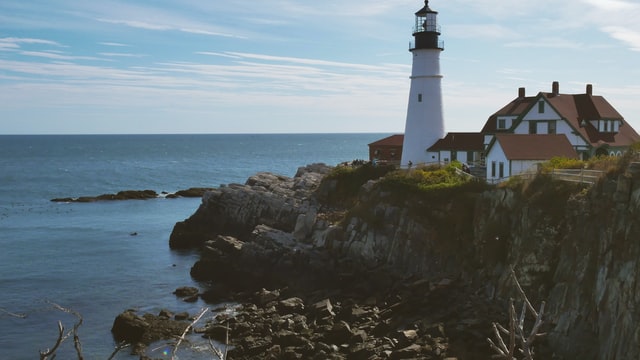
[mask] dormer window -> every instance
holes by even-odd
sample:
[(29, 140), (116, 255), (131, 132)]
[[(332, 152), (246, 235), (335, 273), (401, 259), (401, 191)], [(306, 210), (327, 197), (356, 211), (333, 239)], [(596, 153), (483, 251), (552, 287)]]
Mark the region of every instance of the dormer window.
[(498, 129), (506, 129), (506, 119), (502, 118), (503, 119), (498, 119)]

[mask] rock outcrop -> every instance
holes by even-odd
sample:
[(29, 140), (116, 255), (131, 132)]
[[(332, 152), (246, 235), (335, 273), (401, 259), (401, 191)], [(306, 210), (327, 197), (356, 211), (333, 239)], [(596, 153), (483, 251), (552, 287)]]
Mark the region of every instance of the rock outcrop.
[[(452, 193), (431, 198), (402, 198), (370, 182), (361, 188), (356, 205), (346, 210), (323, 203), (322, 199), (334, 184), (320, 181), (330, 168), (316, 165), (303, 168), (292, 178), (263, 173), (250, 178), (245, 185), (230, 185), (206, 193), (198, 210), (188, 219), (176, 225), (170, 239), (171, 248), (199, 247), (203, 249), (201, 258), (192, 270), (192, 276), (227, 289), (213, 288), (211, 300), (219, 300), (230, 294), (248, 294), (260, 287), (288, 289), (289, 295), (301, 298), (306, 304), (326, 298), (333, 302), (352, 301), (360, 306), (368, 302), (382, 308), (391, 298), (408, 299), (400, 290), (410, 281), (427, 284), (423, 291), (427, 298), (439, 287), (456, 290), (442, 293), (425, 309), (422, 303), (407, 303), (414, 319), (430, 325), (441, 320), (450, 339), (449, 353), (465, 359), (488, 358), (478, 345), (491, 335), (489, 321), (504, 321), (492, 306), (502, 308), (508, 299), (516, 294), (510, 279), (510, 267), (514, 265), (520, 281), (535, 304), (546, 300), (546, 342), (540, 343), (543, 358), (568, 359), (640, 359), (640, 331), (637, 326), (640, 315), (635, 309), (640, 305), (640, 213), (640, 176), (632, 171), (605, 178), (591, 188), (539, 178), (521, 189), (498, 188), (483, 192)], [(397, 330), (412, 330), (395, 323)]]

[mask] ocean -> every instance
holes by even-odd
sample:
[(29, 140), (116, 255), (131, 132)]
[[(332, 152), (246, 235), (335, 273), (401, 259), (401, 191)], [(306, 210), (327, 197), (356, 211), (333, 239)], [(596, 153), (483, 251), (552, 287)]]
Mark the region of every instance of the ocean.
[[(346, 161), (368, 158), (368, 144), (390, 134), (221, 134), (213, 135), (0, 135), (0, 359), (35, 359), (41, 351), (53, 346), (58, 334), (57, 322), (61, 320), (66, 330), (72, 329), (77, 318), (55, 308), (54, 303), (81, 314), (83, 321), (79, 333), (85, 359), (108, 359), (115, 347), (110, 330), (116, 316), (127, 309), (156, 313), (163, 309), (195, 313), (209, 305), (202, 302), (184, 303), (171, 293), (180, 286), (199, 286), (189, 277), (189, 270), (198, 257), (194, 251), (173, 251), (169, 249), (168, 240), (174, 224), (189, 217), (200, 204), (200, 198), (189, 198), (66, 203), (50, 202), (54, 198), (92, 196), (124, 190), (152, 190), (170, 193), (192, 187), (216, 187), (223, 184), (242, 183), (255, 172), (266, 171), (293, 177), (298, 167), (319, 162), (334, 165)], [(73, 341), (69, 338), (58, 351), (58, 359), (76, 359)], [(126, 349), (116, 354), (115, 359), (137, 359)], [(200, 358), (196, 353), (180, 354), (181, 359)], [(153, 357), (168, 357), (158, 350)]]

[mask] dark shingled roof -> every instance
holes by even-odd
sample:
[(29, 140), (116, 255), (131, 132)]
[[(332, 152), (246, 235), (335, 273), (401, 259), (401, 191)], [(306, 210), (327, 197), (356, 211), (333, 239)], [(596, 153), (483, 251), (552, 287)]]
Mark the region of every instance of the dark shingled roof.
[(455, 133), (447, 133), (444, 139), (440, 139), (427, 150), (429, 151), (455, 150), (460, 151), (483, 151), (484, 147), (484, 135), (480, 133), (453, 132)]
[(508, 160), (548, 160), (554, 157), (560, 157), (577, 158), (577, 153), (567, 138), (564, 134), (496, 134), (496, 140), (500, 145)]
[(403, 146), (404, 135), (402, 134), (396, 134), (368, 144), (368, 146)]
[[(502, 116), (521, 116), (532, 107), (539, 97), (544, 97), (559, 114), (563, 118), (568, 122), (571, 127), (593, 146), (598, 146), (604, 143), (614, 146), (628, 146), (640, 140), (640, 136), (604, 97), (587, 94), (557, 94), (541, 92), (535, 97), (518, 97), (501, 109), (489, 117), (481, 132), (495, 134), (508, 132), (510, 130), (497, 128), (497, 117)], [(606, 133), (597, 131), (589, 122), (595, 120), (621, 120), (622, 124), (617, 133)], [(581, 126), (583, 119), (588, 123), (585, 127)]]

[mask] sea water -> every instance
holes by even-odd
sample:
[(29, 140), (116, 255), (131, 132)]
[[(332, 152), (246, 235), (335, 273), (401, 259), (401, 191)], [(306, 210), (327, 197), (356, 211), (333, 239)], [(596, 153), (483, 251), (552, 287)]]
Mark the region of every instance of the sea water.
[[(81, 314), (83, 322), (78, 331), (86, 359), (108, 359), (115, 347), (110, 330), (116, 315), (127, 309), (156, 313), (163, 308), (194, 314), (209, 305), (202, 302), (184, 303), (171, 293), (180, 286), (199, 286), (189, 277), (189, 270), (198, 257), (194, 251), (173, 251), (169, 249), (168, 240), (174, 224), (190, 216), (200, 204), (200, 199), (189, 198), (66, 203), (50, 202), (53, 198), (91, 196), (127, 190), (150, 190), (169, 193), (192, 187), (216, 187), (223, 184), (242, 183), (252, 174), (263, 170), (293, 177), (298, 167), (318, 162), (334, 165), (346, 161), (368, 158), (368, 144), (389, 134), (264, 134), (253, 135), (58, 135), (0, 136), (0, 359), (37, 359), (39, 351), (54, 346), (58, 333), (58, 320), (69, 331), (78, 320), (74, 315), (57, 309), (54, 304)], [(57, 352), (60, 359), (76, 359), (73, 343), (69, 338)], [(115, 359), (134, 359), (126, 349), (116, 355)], [(158, 350), (153, 357), (163, 358), (162, 350)]]

